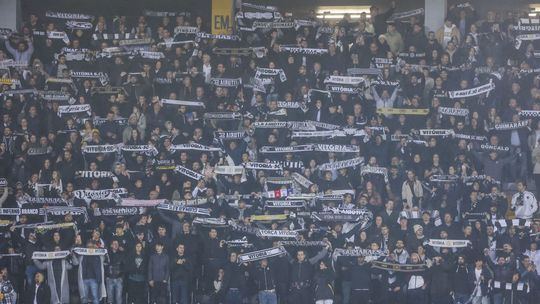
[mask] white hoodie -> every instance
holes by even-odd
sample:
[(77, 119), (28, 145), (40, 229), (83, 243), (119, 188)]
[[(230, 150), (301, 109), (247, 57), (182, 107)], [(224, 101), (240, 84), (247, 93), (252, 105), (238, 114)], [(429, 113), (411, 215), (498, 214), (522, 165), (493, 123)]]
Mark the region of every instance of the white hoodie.
[[(531, 219), (536, 211), (538, 210), (538, 203), (536, 197), (532, 193), (528, 191), (524, 191), (523, 193), (517, 192), (512, 196), (511, 207), (515, 212), (516, 217), (520, 219)], [(518, 203), (519, 196), (522, 195), (522, 199), (519, 199), (523, 203)]]

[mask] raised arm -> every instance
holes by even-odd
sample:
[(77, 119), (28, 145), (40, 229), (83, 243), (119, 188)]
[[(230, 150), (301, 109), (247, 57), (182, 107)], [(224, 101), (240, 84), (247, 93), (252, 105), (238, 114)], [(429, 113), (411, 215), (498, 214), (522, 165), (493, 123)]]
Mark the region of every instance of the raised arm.
[(312, 265), (315, 264), (321, 260), (327, 255), (328, 251), (328, 245), (322, 249), (317, 255), (313, 257), (308, 260)]

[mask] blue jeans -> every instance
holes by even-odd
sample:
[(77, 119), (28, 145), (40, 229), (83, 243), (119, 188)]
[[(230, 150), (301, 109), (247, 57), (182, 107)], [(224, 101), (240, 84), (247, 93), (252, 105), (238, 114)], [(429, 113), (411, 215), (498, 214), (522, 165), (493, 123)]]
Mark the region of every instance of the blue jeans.
[(458, 304), (462, 304), (466, 303), (470, 296), (466, 294), (460, 293), (455, 293), (454, 295), (455, 303)]
[(231, 288), (226, 294), (225, 296), (224, 303), (227, 304), (237, 304), (242, 303), (242, 297), (239, 289), (235, 288)]
[(100, 298), (98, 294), (98, 285), (97, 280), (93, 279), (84, 279), (83, 282), (84, 289), (86, 294), (86, 299), (82, 299), (80, 300), (84, 303), (88, 303), (99, 304), (100, 300)]
[(407, 292), (407, 304), (424, 304), (426, 299), (425, 294), (425, 290), (421, 289), (422, 288), (419, 288), (415, 289), (409, 289)]
[(258, 292), (258, 296), (259, 304), (277, 304), (277, 295), (275, 291), (273, 292), (262, 290)]
[(123, 303), (122, 299), (123, 293), (123, 279), (121, 278), (106, 278), (107, 299), (107, 303), (112, 304), (121, 304)]
[(349, 304), (350, 300), (351, 291), (352, 289), (352, 285), (351, 281), (342, 281), (341, 288), (342, 286), (342, 303), (345, 304)]
[(32, 286), (34, 283), (34, 277), (38, 269), (35, 265), (27, 265), (25, 273), (27, 282), (26, 282), (28, 286)]
[(171, 281), (171, 285), (172, 303), (175, 304), (188, 304), (189, 302), (189, 283), (184, 281), (180, 281), (179, 280), (175, 281)]

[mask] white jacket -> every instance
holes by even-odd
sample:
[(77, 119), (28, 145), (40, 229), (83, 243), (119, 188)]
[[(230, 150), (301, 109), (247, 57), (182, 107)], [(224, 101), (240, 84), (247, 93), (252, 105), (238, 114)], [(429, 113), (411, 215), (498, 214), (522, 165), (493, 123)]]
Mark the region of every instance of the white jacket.
[[(511, 207), (515, 212), (516, 217), (520, 219), (531, 219), (536, 211), (538, 210), (538, 204), (537, 200), (534, 195), (530, 191), (525, 191), (521, 194), (520, 192), (516, 193), (512, 196)], [(519, 195), (523, 195), (521, 199), (517, 199), (521, 196)]]

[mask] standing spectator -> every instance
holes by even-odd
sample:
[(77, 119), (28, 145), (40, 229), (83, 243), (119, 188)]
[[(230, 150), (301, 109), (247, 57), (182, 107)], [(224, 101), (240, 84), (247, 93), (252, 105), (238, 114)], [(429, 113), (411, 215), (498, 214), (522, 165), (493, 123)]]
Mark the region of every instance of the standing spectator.
[(154, 247), (155, 249), (155, 253), (151, 255), (148, 264), (148, 283), (150, 287), (150, 293), (151, 303), (159, 304), (163, 304), (167, 302), (169, 286), (168, 287), (169, 279), (169, 274), (170, 270), (169, 265), (170, 262), (167, 254), (163, 252), (164, 246), (162, 243), (156, 243)]
[(526, 190), (526, 185), (524, 181), (518, 181), (516, 185), (518, 192), (512, 196), (511, 206), (512, 210), (516, 212), (516, 217), (522, 219), (531, 219), (538, 209), (538, 203), (534, 195), (530, 192)]
[(44, 274), (40, 272), (36, 272), (35, 277), (35, 281), (31, 284), (28, 292), (26, 295), (26, 303), (43, 304), (51, 304), (51, 292), (49, 286), (45, 283), (45, 279)]

